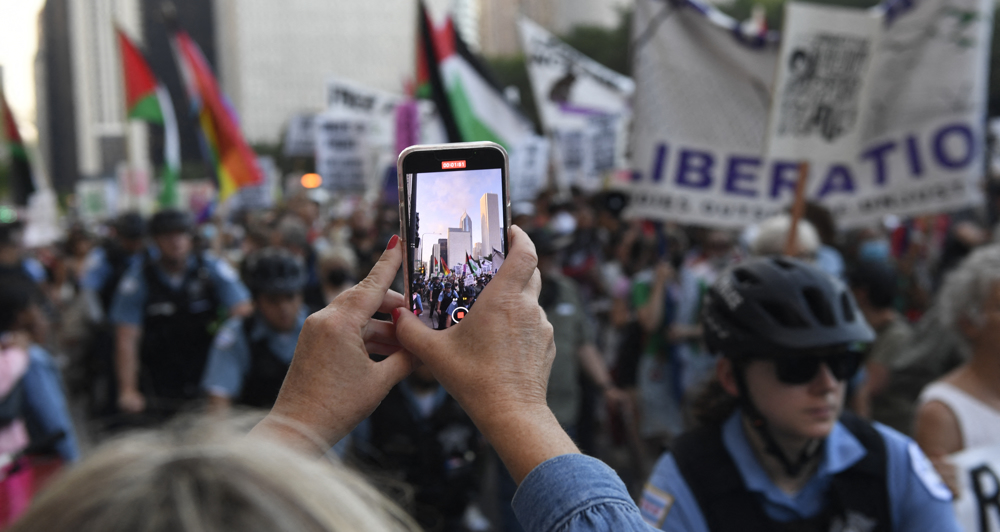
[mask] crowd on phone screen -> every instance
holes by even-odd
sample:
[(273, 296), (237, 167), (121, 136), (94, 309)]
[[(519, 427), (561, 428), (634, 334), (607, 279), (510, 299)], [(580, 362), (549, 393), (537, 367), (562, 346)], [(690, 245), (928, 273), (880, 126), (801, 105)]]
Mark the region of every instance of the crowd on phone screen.
[[(71, 220), (61, 243), (28, 249), (20, 222), (0, 224), (0, 342), (5, 347), (0, 365), (0, 447), (4, 524), (19, 515), (52, 469), (68, 466), (112, 436), (129, 429), (156, 427), (207, 404), (209, 417), (237, 406), (270, 408), (289, 363), (306, 316), (321, 309), (368, 274), (399, 226), (397, 205), (335, 201), (301, 192), (273, 209), (236, 213), (227, 218), (176, 216), (177, 226), (129, 213), (97, 224)], [(791, 219), (783, 214), (739, 232), (623, 218), (618, 194), (543, 193), (534, 201), (513, 204), (512, 221), (529, 234), (537, 249), (541, 282), (539, 302), (553, 328), (556, 353), (548, 385), (547, 403), (563, 428), (585, 452), (612, 466), (638, 500), (655, 462), (692, 423), (692, 401), (715, 373), (717, 358), (703, 342), (702, 304), (707, 290), (725, 269), (753, 257), (784, 253)], [(848, 285), (876, 337), (862, 370), (850, 380), (847, 408), (916, 438), (952, 489), (957, 489), (946, 456), (963, 448), (1000, 443), (1000, 372), (988, 370), (1000, 357), (1000, 243), (992, 243), (991, 220), (972, 211), (889, 221), (848, 232), (821, 206), (809, 205), (798, 227), (796, 257), (816, 265)], [(518, 530), (508, 508), (516, 486), (471, 419), (425, 367), (397, 384), (377, 409), (334, 449), (345, 462), (428, 530)], [(470, 286), (462, 276), (418, 275), (411, 280), (412, 311), (435, 329), (455, 327), (451, 312), (457, 305), (472, 310), (494, 273), (481, 271)], [(154, 380), (122, 380), (122, 362), (163, 364)], [(293, 469), (260, 471), (309, 484), (314, 474)], [(182, 324), (170, 320), (172, 306), (189, 306)], [(137, 467), (143, 456), (119, 455), (122, 467)], [(176, 271), (155, 270), (161, 259), (175, 261)], [(169, 286), (185, 288), (183, 300), (170, 299)], [(190, 249), (170, 239), (178, 234), (190, 239)], [(292, 280), (272, 290), (267, 282), (278, 278)], [(134, 342), (134, 352), (123, 354), (121, 343)], [(392, 287), (403, 293), (401, 273)], [(257, 270), (266, 279), (248, 279)]]

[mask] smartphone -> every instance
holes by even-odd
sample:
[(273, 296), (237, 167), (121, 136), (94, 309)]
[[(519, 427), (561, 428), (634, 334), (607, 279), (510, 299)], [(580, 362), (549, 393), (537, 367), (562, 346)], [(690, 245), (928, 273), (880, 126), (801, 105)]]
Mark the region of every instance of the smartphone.
[(493, 141), (410, 146), (401, 153), (397, 162), (401, 233), (405, 254), (403, 267), (407, 301), (412, 312), (434, 329), (443, 329), (459, 323), (472, 309), (479, 294), (497, 272), (508, 252), (510, 220), (510, 204), (508, 188), (508, 156), (503, 147)]

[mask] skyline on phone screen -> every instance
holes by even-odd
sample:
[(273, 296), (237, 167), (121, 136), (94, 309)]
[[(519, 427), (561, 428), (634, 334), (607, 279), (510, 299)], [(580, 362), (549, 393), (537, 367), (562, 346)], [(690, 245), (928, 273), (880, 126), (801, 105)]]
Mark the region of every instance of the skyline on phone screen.
[[(503, 189), (500, 169), (480, 169), (474, 170), (417, 173), (414, 182), (416, 200), (413, 211), (420, 216), (421, 260), (430, 266), (434, 243), (441, 239), (449, 240), (449, 229), (452, 237), (465, 250), (466, 236), (458, 233), (469, 232), (468, 253), (476, 259), (492, 254), (492, 248), (503, 251)], [(448, 262), (449, 268), (454, 268), (457, 264), (466, 262), (463, 255)], [(476, 244), (480, 244), (479, 257), (476, 256)], [(487, 229), (485, 236), (482, 229), (485, 222)]]

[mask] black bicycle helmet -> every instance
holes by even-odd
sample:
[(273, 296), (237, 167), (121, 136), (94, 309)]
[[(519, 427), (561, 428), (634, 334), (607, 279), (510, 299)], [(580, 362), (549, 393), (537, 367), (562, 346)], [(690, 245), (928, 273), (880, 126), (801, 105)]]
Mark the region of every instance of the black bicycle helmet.
[(144, 236), (146, 232), (146, 222), (140, 213), (132, 211), (121, 214), (115, 221), (114, 226), (117, 234), (120, 238), (131, 239), (138, 239)]
[(183, 211), (176, 209), (166, 209), (158, 212), (152, 216), (148, 228), (151, 235), (160, 235), (172, 233), (189, 232), (193, 229), (194, 224), (190, 215)]
[(254, 296), (265, 294), (294, 294), (300, 292), (306, 283), (306, 277), (304, 268), (300, 260), (284, 249), (276, 248), (265, 248), (250, 255), (244, 263), (242, 276), (245, 283)]
[(778, 459), (789, 476), (795, 477), (822, 452), (824, 439), (806, 446), (797, 457), (788, 457), (778, 444), (770, 430), (768, 421), (755, 404), (750, 393), (742, 363), (756, 358), (799, 356), (805, 357), (841, 350), (862, 354), (874, 339), (874, 332), (863, 318), (852, 296), (844, 284), (817, 267), (801, 261), (785, 257), (759, 257), (737, 265), (725, 271), (707, 293), (702, 310), (704, 337), (709, 349), (734, 361), (736, 381), (740, 391), (739, 401), (744, 413), (764, 441), (765, 451)]
[(726, 270), (707, 292), (702, 311), (705, 341), (710, 351), (735, 359), (802, 354), (827, 348), (843, 348), (853, 351), (863, 351), (875, 338), (874, 332), (864, 319), (853, 297), (845, 285), (814, 265), (786, 257), (762, 257), (752, 259)]

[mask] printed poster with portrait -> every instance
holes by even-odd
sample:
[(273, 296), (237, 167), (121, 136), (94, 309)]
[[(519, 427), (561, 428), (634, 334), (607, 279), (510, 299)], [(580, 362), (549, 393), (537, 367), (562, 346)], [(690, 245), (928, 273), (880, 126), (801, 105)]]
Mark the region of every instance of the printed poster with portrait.
[(862, 113), (867, 85), (872, 78), (869, 74), (884, 19), (869, 11), (845, 9), (819, 5), (792, 2), (786, 5), (785, 30), (779, 55), (774, 94), (770, 112), (767, 154), (772, 158), (797, 159), (816, 159), (818, 154), (824, 154), (832, 160), (850, 159), (855, 156), (863, 128)]

